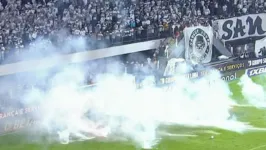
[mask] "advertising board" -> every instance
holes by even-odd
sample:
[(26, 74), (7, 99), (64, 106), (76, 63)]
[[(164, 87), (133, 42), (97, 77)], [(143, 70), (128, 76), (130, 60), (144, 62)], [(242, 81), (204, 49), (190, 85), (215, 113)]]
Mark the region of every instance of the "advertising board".
[[(237, 71), (227, 72), (222, 74), (221, 77), (221, 79), (227, 82), (233, 81), (241, 77), (241, 76), (245, 74), (245, 70), (239, 70)], [(185, 75), (183, 76), (189, 79), (196, 79), (202, 77), (211, 73), (213, 71), (211, 70), (203, 70), (205, 71), (193, 72)], [(176, 79), (176, 77), (172, 76), (168, 76), (170, 77), (165, 77), (161, 78), (159, 84), (162, 85), (174, 83)]]
[(262, 66), (260, 67), (259, 67), (247, 69), (247, 71), (246, 71), (248, 76), (250, 77), (259, 75), (264, 74), (266, 73), (266, 66)]
[(240, 76), (244, 74), (242, 74), (238, 71), (235, 72), (233, 72), (227, 73), (221, 76), (221, 79), (227, 82), (233, 81), (239, 78), (240, 77), (242, 77)]
[(248, 67), (248, 65), (247, 61), (233, 61), (235, 62), (230, 62), (223, 64), (218, 64), (214, 66), (213, 67), (221, 72), (226, 72), (237, 71), (242, 69), (246, 69), (244, 68)]
[(34, 113), (38, 112), (38, 107), (24, 107), (26, 108), (13, 109), (15, 110), (4, 111), (0, 113), (0, 135), (1, 135), (18, 131), (19, 130), (27, 128), (32, 126), (36, 124), (37, 122), (36, 118), (33, 117), (33, 113)]
[(264, 65), (266, 65), (266, 58), (259, 58), (255, 59), (246, 61), (248, 62), (248, 68), (253, 67)]

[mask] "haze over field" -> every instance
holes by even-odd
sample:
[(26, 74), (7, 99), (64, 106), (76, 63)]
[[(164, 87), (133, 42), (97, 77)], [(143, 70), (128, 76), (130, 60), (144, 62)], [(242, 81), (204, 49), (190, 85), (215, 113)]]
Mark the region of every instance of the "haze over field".
[[(109, 73), (97, 76), (97, 86), (93, 88), (80, 89), (80, 85), (86, 81), (87, 67), (75, 65), (62, 68), (51, 76), (51, 72), (45, 71), (35, 74), (35, 82), (42, 81), (49, 76), (49, 81), (46, 86), (46, 90), (35, 87), (27, 92), (23, 97), (23, 102), (24, 106), (39, 105), (40, 109), (35, 115), (41, 122), (40, 129), (46, 131), (52, 135), (56, 135), (58, 140), (63, 144), (67, 144), (76, 140), (88, 140), (97, 137), (107, 137), (107, 139), (116, 139), (116, 137), (123, 137), (134, 141), (137, 146), (144, 148), (150, 148), (157, 144), (161, 137), (158, 131), (161, 125), (180, 125), (196, 127), (201, 126), (215, 127), (242, 133), (250, 127), (245, 124), (240, 122), (235, 119), (229, 119), (231, 115), (230, 110), (235, 103), (231, 98), (231, 92), (226, 82), (220, 79), (222, 75), (217, 71), (213, 71), (208, 75), (197, 80), (192, 81), (180, 76), (176, 76), (176, 83), (169, 88), (159, 88), (150, 83), (154, 81), (153, 77), (147, 77), (144, 81), (143, 88), (137, 90), (135, 85), (133, 76), (126, 74), (118, 74), (122, 68), (117, 61), (107, 64), (96, 64), (99, 65), (107, 65)], [(253, 83), (243, 77), (241, 81), (241, 85), (244, 92), (253, 86), (245, 86)], [(48, 44), (41, 43), (38, 47), (45, 46), (46, 49), (52, 46)], [(251, 99), (254, 97), (250, 94), (246, 94), (246, 98)], [(250, 101), (252, 105), (257, 106), (255, 102)], [(81, 41), (77, 43), (85, 43)], [(67, 47), (67, 44), (62, 47)]]

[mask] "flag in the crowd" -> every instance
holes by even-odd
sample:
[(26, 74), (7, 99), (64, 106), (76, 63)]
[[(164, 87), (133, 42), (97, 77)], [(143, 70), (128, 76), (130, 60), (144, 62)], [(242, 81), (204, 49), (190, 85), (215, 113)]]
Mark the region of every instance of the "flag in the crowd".
[(185, 55), (186, 61), (190, 61), (193, 64), (209, 63), (211, 61), (212, 57), (212, 52), (213, 36), (213, 32), (212, 27), (208, 26), (210, 27), (196, 26), (198, 27), (193, 27), (185, 28), (184, 32), (185, 42)]

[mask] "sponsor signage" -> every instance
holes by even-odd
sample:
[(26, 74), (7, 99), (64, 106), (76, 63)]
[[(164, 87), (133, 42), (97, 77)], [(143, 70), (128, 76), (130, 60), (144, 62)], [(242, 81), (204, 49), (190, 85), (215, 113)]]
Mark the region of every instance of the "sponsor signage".
[(247, 75), (250, 77), (255, 76), (266, 73), (266, 66), (263, 66), (261, 67), (248, 69), (247, 71)]
[[(194, 79), (202, 77), (209, 74), (211, 71), (212, 70), (205, 70), (197, 72), (193, 72), (183, 75), (183, 77), (185, 77), (189, 79)], [(161, 78), (159, 83), (160, 85), (163, 84), (168, 84), (172, 83), (176, 81), (176, 76), (167, 76), (169, 77), (165, 77)]]
[(248, 67), (253, 67), (262, 65), (266, 64), (266, 58), (257, 58), (259, 59), (252, 60), (248, 60)]
[(241, 39), (251, 37), (261, 36), (265, 36), (266, 34), (266, 14), (264, 13), (260, 13), (262, 14), (256, 14), (246, 15), (239, 17), (235, 17), (226, 19), (216, 20), (213, 25), (213, 28), (218, 32), (219, 38), (225, 41), (229, 41)]
[(222, 72), (228, 72), (235, 71), (239, 70), (244, 69), (247, 67), (247, 61), (238, 61), (234, 62), (225, 64), (219, 64), (213, 67), (216, 69)]
[[(189, 79), (196, 79), (202, 77), (211, 73), (213, 71), (211, 70), (205, 70), (203, 71), (190, 73), (185, 75), (184, 76)], [(232, 81), (239, 78), (239, 77), (244, 74), (239, 73), (239, 71), (237, 71), (233, 72), (227, 73), (221, 76), (221, 79), (225, 81)], [(175, 82), (176, 81), (176, 77), (172, 76), (168, 77), (164, 77), (160, 79), (160, 85), (166, 84), (170, 84)]]
[(212, 48), (213, 32), (211, 27), (205, 27), (199, 26), (197, 27), (191, 27), (187, 28), (184, 30), (185, 44), (185, 54), (186, 60), (188, 60), (192, 62), (193, 64), (208, 63), (211, 61), (212, 55)]
[(32, 113), (36, 113), (39, 110), (38, 107), (26, 107), (24, 108), (18, 109), (10, 111), (8, 111), (0, 113), (0, 135), (3, 134), (4, 134), (17, 131), (23, 129), (30, 127), (36, 124), (37, 122), (36, 118), (33, 117)]
[[(237, 61), (228, 63), (220, 64), (213, 66), (212, 66), (213, 70), (219, 70), (223, 75), (222, 74), (222, 79), (226, 81), (231, 81), (236, 79), (245, 73), (243, 73), (241, 74), (240, 72), (249, 68), (251, 68), (255, 66), (260, 66), (264, 64), (266, 65), (266, 58), (260, 58), (262, 59), (249, 60)], [(201, 71), (188, 73), (183, 75), (184, 76), (189, 79), (195, 79), (209, 74), (212, 70), (212, 69), (207, 69), (209, 70), (203, 70)], [(157, 85), (169, 84), (175, 82), (176, 78), (175, 76), (164, 76), (157, 80)], [(90, 86), (85, 86), (88, 87), (92, 87)], [(208, 67), (207, 65), (206, 67)]]
[(237, 74), (238, 73), (234, 72), (231, 74), (225, 75), (221, 77), (222, 80), (227, 81), (227, 82), (232, 81), (236, 79), (237, 79)]
[(243, 70), (238, 70), (240, 71), (236, 71), (224, 74), (225, 75), (222, 75), (221, 79), (227, 82), (233, 81), (240, 78), (243, 74), (244, 76), (245, 71)]

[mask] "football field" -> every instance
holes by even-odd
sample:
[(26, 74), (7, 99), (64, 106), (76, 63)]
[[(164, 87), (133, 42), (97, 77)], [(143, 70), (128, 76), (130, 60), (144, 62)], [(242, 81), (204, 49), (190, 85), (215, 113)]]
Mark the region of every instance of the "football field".
[[(266, 109), (258, 109), (254, 107), (247, 106), (247, 107), (239, 106), (235, 107), (233, 111), (239, 120), (245, 122), (249, 122), (253, 126), (259, 128), (258, 130), (245, 133), (237, 133), (219, 129), (211, 128), (192, 128), (187, 127), (175, 126), (162, 127), (166, 130), (170, 131), (171, 135), (170, 134), (163, 136), (163, 137), (159, 144), (154, 147), (154, 149), (161, 150), (266, 150)], [(13, 134), (7, 135), (0, 137), (0, 150), (129, 150), (142, 149), (136, 147), (133, 143), (129, 142), (114, 142), (101, 140), (97, 141), (87, 141), (77, 142), (65, 145), (59, 144), (52, 144), (47, 138), (43, 137), (37, 136), (36, 141), (31, 141), (29, 136), (21, 136), (24, 134)], [(233, 93), (233, 98), (239, 103), (245, 105), (246, 103), (241, 93), (241, 89), (237, 83), (239, 82), (237, 80), (229, 83), (230, 88)], [(256, 76), (258, 77), (253, 77), (253, 81), (259, 84), (263, 85), (266, 80), (266, 77), (260, 76)], [(33, 134), (32, 137), (36, 137)]]

